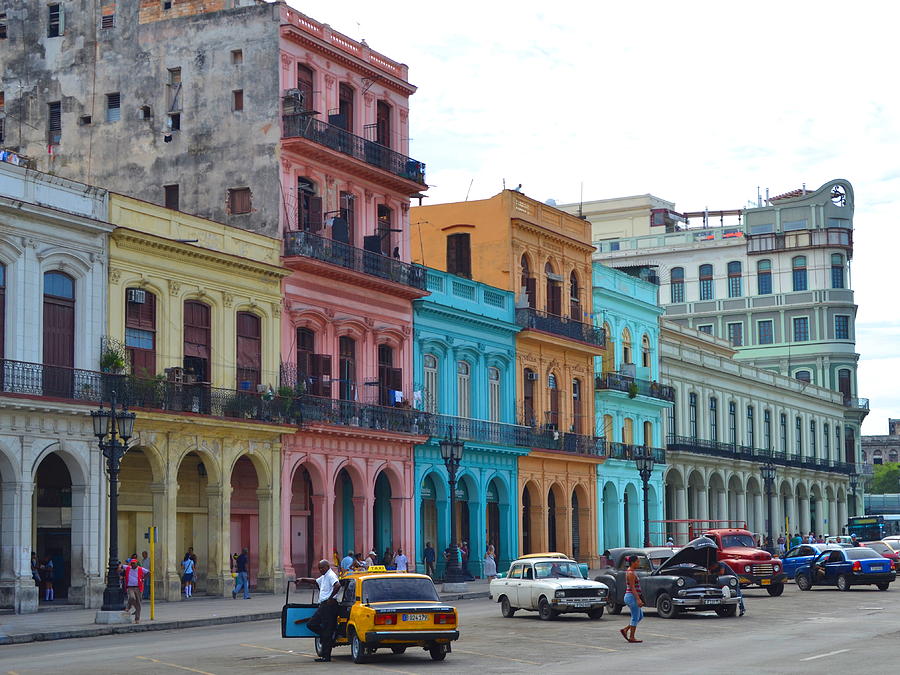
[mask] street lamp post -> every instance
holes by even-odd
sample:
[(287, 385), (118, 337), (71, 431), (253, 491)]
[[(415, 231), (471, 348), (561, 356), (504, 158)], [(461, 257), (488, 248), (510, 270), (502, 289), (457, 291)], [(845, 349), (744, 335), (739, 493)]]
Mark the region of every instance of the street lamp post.
[(767, 548), (771, 554), (774, 552), (772, 504), (772, 487), (774, 482), (776, 469), (774, 464), (769, 460), (761, 466), (761, 471), (764, 482), (767, 499), (767, 524), (766, 528), (767, 538)]
[(649, 521), (649, 480), (652, 474), (654, 463), (654, 459), (651, 448), (644, 447), (637, 450), (634, 455), (634, 459), (640, 475), (643, 485), (643, 508), (644, 540), (643, 544), (645, 548), (651, 546), (650, 540)]
[(857, 512), (857, 491), (859, 484), (859, 476), (855, 471), (849, 474), (849, 488), (853, 497), (852, 512), (850, 515), (859, 515)]
[(444, 584), (465, 584), (466, 580), (459, 565), (459, 557), (455, 503), (456, 499), (456, 474), (462, 458), (464, 448), (464, 444), (458, 437), (451, 426), (447, 437), (439, 442), (441, 455), (448, 472), (448, 481), (450, 493), (450, 544), (448, 548), (449, 556)]
[(128, 449), (128, 443), (133, 434), (135, 413), (129, 412), (125, 404), (117, 411), (116, 390), (111, 392), (110, 410), (104, 410), (101, 403), (100, 409), (91, 412), (94, 433), (106, 462), (106, 468), (109, 478), (109, 560), (106, 586), (104, 590), (101, 612), (121, 612), (124, 606), (124, 595), (119, 576), (120, 562), (118, 558), (118, 477), (121, 461)]

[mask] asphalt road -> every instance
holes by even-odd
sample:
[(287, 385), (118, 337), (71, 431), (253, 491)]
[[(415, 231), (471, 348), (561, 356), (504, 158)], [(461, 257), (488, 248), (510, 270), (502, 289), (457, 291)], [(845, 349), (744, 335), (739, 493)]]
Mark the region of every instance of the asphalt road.
[(196, 673), (203, 675), (293, 673), (298, 672), (439, 674), (462, 673), (595, 673), (600, 668), (633, 673), (693, 673), (706, 671), (724, 673), (855, 673), (879, 663), (889, 668), (895, 662), (900, 628), (900, 585), (884, 593), (866, 587), (846, 592), (825, 589), (802, 593), (791, 583), (781, 598), (771, 598), (760, 590), (747, 591), (747, 614), (740, 618), (719, 618), (714, 613), (690, 614), (671, 620), (659, 619), (651, 609), (637, 630), (643, 644), (627, 644), (617, 631), (628, 622), (628, 612), (592, 621), (580, 614), (542, 623), (535, 614), (519, 612), (513, 619), (501, 618), (498, 605), (487, 600), (458, 601), (462, 636), (443, 663), (432, 662), (426, 651), (410, 650), (402, 656), (379, 652), (365, 665), (353, 665), (347, 647), (336, 649), (331, 664), (315, 663), (311, 641), (280, 639), (278, 621), (25, 644), (0, 647), (0, 675), (63, 673), (99, 675), (122, 674), (126, 675)]

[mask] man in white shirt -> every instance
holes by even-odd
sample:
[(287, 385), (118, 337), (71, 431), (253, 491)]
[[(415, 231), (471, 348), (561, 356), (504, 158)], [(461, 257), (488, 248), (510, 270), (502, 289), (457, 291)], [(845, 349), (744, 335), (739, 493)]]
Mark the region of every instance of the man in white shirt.
[(336, 597), (340, 591), (341, 587), (338, 577), (332, 570), (329, 562), (325, 560), (319, 560), (318, 567), (321, 576), (315, 578), (305, 577), (296, 579), (295, 584), (316, 584), (319, 589), (319, 606), (315, 613), (307, 620), (303, 619), (297, 620), (297, 624), (306, 621), (309, 629), (321, 637), (321, 656), (315, 660), (319, 662), (327, 662), (331, 660), (331, 654), (337, 622), (338, 604)]
[(398, 548), (394, 560), (395, 565), (398, 572), (406, 572), (408, 567), (408, 560), (407, 556), (403, 553), (402, 548)]

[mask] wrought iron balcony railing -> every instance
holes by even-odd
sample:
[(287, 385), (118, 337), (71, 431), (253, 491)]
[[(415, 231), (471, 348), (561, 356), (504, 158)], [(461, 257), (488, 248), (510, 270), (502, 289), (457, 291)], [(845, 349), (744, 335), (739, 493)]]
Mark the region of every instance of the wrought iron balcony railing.
[(666, 453), (665, 449), (614, 442), (608, 444), (608, 456), (610, 459), (633, 460), (644, 453), (649, 452), (653, 456), (655, 464), (666, 464)]
[(306, 113), (283, 114), (283, 138), (301, 137), (314, 142), (383, 170), (394, 175), (425, 186), (425, 164), (388, 148), (378, 143), (353, 134), (339, 127), (322, 121)]
[(641, 395), (671, 402), (675, 402), (675, 391), (673, 387), (649, 381), (637, 379), (617, 373), (606, 373), (608, 374), (595, 376), (595, 390), (612, 390), (624, 392), (634, 396)]
[(376, 430), (423, 435), (430, 435), (431, 415), (425, 412), (409, 408), (380, 406), (344, 400), (307, 395), (300, 395), (294, 398), (301, 424), (317, 423), (353, 427)]
[(524, 328), (529, 328), (539, 330), (601, 347), (605, 346), (606, 335), (603, 329), (571, 319), (551, 314), (531, 308), (516, 308), (516, 323)]
[(422, 290), (426, 289), (426, 268), (408, 263), (373, 252), (364, 250), (305, 231), (290, 231), (285, 233), (284, 256), (303, 256), (313, 258), (345, 268), (416, 288)]
[(580, 434), (562, 432), (550, 429), (543, 429), (535, 428), (531, 430), (528, 447), (534, 448), (567, 452), (575, 454), (586, 455), (597, 457), (606, 457), (606, 447), (604, 439)]
[(850, 463), (822, 458), (805, 456), (779, 451), (762, 449), (688, 437), (670, 435), (668, 439), (667, 448), (669, 452), (678, 451), (732, 459), (751, 461), (760, 463), (770, 461), (778, 465), (802, 468), (806, 469), (848, 474), (855, 470), (855, 465)]
[(436, 438), (446, 438), (452, 430), (462, 440), (477, 442), (486, 442), (499, 445), (513, 446), (526, 448), (530, 446), (530, 441), (533, 430), (529, 427), (512, 424), (445, 415), (441, 414), (430, 415), (428, 430), (430, 435)]
[(869, 411), (869, 399), (865, 398), (845, 397), (843, 401), (844, 406), (858, 410), (862, 410)]

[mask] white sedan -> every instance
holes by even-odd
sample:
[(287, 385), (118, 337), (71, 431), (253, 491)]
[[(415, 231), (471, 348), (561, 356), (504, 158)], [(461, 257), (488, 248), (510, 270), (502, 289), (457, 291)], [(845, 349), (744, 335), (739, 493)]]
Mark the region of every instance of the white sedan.
[(548, 620), (556, 618), (560, 613), (581, 612), (593, 619), (602, 618), (609, 590), (605, 584), (584, 578), (577, 562), (570, 560), (549, 557), (520, 559), (513, 562), (506, 576), (494, 579), (490, 584), (490, 598), (501, 604), (501, 614), (507, 618), (512, 617), (518, 609), (538, 612), (541, 619)]

